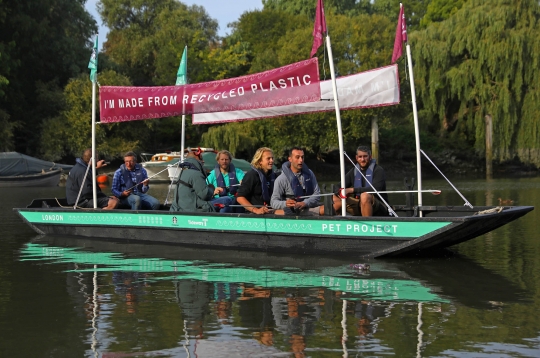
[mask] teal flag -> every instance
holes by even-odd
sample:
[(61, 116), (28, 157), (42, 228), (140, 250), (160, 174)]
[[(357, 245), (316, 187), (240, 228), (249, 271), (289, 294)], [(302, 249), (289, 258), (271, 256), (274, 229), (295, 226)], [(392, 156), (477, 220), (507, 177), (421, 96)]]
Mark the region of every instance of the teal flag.
[(94, 46), (91, 57), (89, 62), (88, 67), (91, 70), (90, 75), (90, 79), (92, 82), (96, 82), (97, 80), (98, 57), (98, 36), (96, 35)]
[(176, 86), (177, 85), (186, 85), (187, 83), (187, 46), (186, 46), (183, 53), (182, 57), (177, 74)]

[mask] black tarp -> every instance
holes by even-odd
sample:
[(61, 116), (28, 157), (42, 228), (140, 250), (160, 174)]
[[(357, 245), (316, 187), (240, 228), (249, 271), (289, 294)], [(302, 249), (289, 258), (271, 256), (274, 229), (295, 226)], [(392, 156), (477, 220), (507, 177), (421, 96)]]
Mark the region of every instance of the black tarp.
[(67, 173), (74, 165), (70, 165), (60, 164), (42, 160), (16, 152), (0, 152), (0, 176), (11, 176), (28, 175), (40, 173), (43, 171), (47, 172), (53, 169), (61, 168)]

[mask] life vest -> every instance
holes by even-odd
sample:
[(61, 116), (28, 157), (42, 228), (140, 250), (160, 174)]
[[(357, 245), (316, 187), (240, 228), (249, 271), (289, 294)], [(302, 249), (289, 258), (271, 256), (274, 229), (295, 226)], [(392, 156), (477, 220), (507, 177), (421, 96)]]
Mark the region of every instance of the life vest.
[[(123, 163), (120, 167), (126, 188), (127, 189), (131, 188), (135, 189), (140, 192), (142, 192), (142, 182), (144, 179), (144, 175), (139, 164), (135, 164), (134, 171), (129, 171)], [(131, 173), (134, 173), (136, 182), (133, 182)]]
[[(356, 167), (355, 174), (355, 179), (353, 187), (370, 187), (372, 186), (367, 184), (363, 178), (359, 164), (356, 164), (355, 167)], [(372, 183), (373, 179), (373, 175), (374, 169), (376, 165), (376, 160), (372, 159), (369, 166), (366, 170), (365, 176), (367, 180), (371, 185)], [(359, 195), (355, 196), (359, 198)]]
[(271, 172), (269, 180), (268, 179), (266, 175), (260, 170), (256, 168), (253, 166), (251, 166), (253, 170), (254, 170), (258, 173), (261, 184), (262, 190), (263, 201), (267, 204), (270, 204), (271, 194), (273, 191), (275, 179), (275, 174), (272, 170)]
[(282, 173), (286, 176), (289, 181), (295, 197), (296, 202), (305, 200), (298, 197), (312, 195), (314, 190), (312, 173), (304, 162), (301, 172), (304, 178), (304, 186), (303, 188), (297, 176), (290, 170), (291, 163), (288, 161), (282, 165)]
[(237, 183), (239, 184), (236, 174), (236, 170), (233, 164), (230, 163), (228, 172), (229, 180), (229, 187), (227, 187), (224, 178), (223, 174), (221, 172), (219, 164), (215, 164), (214, 173), (216, 178), (217, 186), (225, 189), (218, 195), (222, 196), (226, 196), (228, 192), (235, 195), (238, 189)]

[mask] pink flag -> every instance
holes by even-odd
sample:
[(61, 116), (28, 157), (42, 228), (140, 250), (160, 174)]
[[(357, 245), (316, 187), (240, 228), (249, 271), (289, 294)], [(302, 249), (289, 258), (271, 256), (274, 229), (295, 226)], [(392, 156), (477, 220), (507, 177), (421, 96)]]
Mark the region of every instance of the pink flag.
[(395, 62), (402, 56), (403, 42), (407, 40), (407, 36), (406, 23), (403, 6), (401, 4), (397, 27), (396, 29), (396, 33), (393, 52), (391, 64)]
[(313, 34), (313, 44), (310, 57), (313, 57), (318, 49), (323, 43), (323, 33), (327, 33), (327, 29), (325, 20), (324, 9), (322, 0), (318, 0), (315, 19)]

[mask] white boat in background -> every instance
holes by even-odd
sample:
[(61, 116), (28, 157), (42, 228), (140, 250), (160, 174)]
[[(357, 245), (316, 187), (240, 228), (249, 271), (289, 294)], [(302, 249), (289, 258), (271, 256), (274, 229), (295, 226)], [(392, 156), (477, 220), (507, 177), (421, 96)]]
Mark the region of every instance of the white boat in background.
[[(203, 159), (203, 166), (208, 173), (212, 171), (217, 163), (216, 158), (216, 152), (212, 151), (204, 151), (205, 148), (201, 148), (203, 151), (202, 155)], [(179, 175), (178, 162), (177, 160), (173, 163), (168, 163), (168, 181), (176, 181)], [(242, 159), (234, 158), (233, 156), (231, 163), (237, 168), (243, 171), (244, 173), (251, 169), (251, 164), (247, 161)], [(278, 170), (274, 165), (274, 171)]]
[[(181, 158), (181, 152), (177, 151), (169, 152), (159, 153), (152, 155), (148, 153), (142, 153), (141, 156), (143, 158), (143, 162), (140, 163), (147, 170), (148, 177), (153, 177), (151, 182), (170, 182), (168, 171), (166, 170), (169, 165), (173, 165), (177, 163)], [(215, 153), (216, 151), (212, 148), (200, 148), (204, 152), (210, 152)], [(187, 149), (183, 152), (187, 153), (190, 149)], [(147, 157), (152, 156), (149, 158)]]

